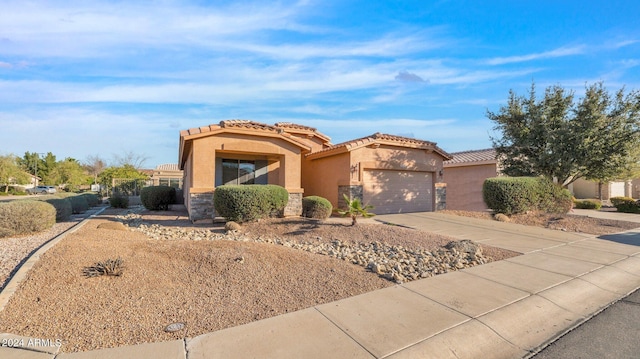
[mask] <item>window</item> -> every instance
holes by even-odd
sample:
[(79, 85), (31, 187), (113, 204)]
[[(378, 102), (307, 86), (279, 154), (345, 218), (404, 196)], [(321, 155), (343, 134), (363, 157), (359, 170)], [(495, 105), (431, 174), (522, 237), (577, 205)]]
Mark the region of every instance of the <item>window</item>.
[(176, 178), (160, 178), (159, 181), (159, 185), (162, 186), (166, 186), (173, 187), (177, 189), (181, 189), (181, 181), (183, 180)]
[(222, 159), (222, 172), (223, 184), (255, 184), (255, 161), (227, 159)]

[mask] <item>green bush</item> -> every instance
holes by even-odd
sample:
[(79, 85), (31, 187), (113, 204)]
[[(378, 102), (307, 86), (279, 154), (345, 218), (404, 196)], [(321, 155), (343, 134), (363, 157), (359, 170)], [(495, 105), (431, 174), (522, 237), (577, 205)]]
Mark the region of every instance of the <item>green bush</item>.
[(585, 199), (577, 200), (578, 199), (574, 200), (574, 207), (578, 209), (592, 209), (599, 210), (602, 206), (602, 204), (600, 200), (596, 199)]
[(111, 197), (109, 199), (110, 206), (116, 208), (128, 208), (129, 204), (129, 200), (127, 196), (125, 196), (116, 193)]
[(614, 207), (616, 207), (621, 204), (630, 202), (634, 201), (634, 199), (630, 197), (625, 197), (619, 196), (621, 197), (614, 197), (610, 198), (610, 201)]
[(9, 186), (7, 190), (7, 192), (5, 192), (5, 188), (6, 189), (4, 185), (0, 185), (0, 196), (17, 195), (23, 196), (28, 194), (24, 189), (24, 188), (17, 186)]
[(540, 211), (548, 213), (567, 213), (570, 209), (572, 205), (572, 197), (569, 191), (558, 186), (546, 179), (537, 177), (496, 177), (486, 179), (483, 185), (483, 198), (488, 207), (496, 213), (503, 213), (507, 215), (515, 214), (530, 211)]
[(636, 201), (635, 199), (628, 197), (613, 197), (609, 199), (614, 206), (615, 206), (618, 212), (629, 213), (640, 213), (640, 201)]
[(316, 196), (310, 196), (302, 198), (302, 216), (304, 217), (316, 219), (324, 219), (328, 218), (331, 214), (333, 210), (331, 203), (326, 199), (322, 197)]
[(41, 201), (13, 201), (4, 203), (0, 203), (0, 225), (3, 229), (1, 234), (5, 236), (27, 234), (42, 231), (50, 228), (56, 223), (56, 210), (52, 205)]
[(71, 201), (67, 198), (46, 198), (41, 200), (54, 206), (56, 210), (56, 222), (64, 222), (69, 220), (73, 211), (73, 207)]
[(150, 186), (142, 189), (140, 195), (142, 204), (146, 209), (153, 210), (169, 210), (169, 205), (175, 203), (176, 193), (175, 188), (166, 186)]
[(62, 198), (68, 199), (72, 206), (72, 213), (77, 214), (84, 213), (90, 207), (86, 198), (75, 193), (59, 193), (55, 196)]
[(288, 193), (285, 188), (275, 185), (225, 185), (217, 187), (214, 193), (214, 206), (217, 214), (229, 221), (244, 222), (281, 215), (288, 202)]
[(538, 191), (540, 200), (537, 210), (547, 213), (558, 214), (565, 214), (570, 211), (573, 206), (573, 197), (570, 191), (544, 178), (538, 178), (539, 183)]
[(102, 199), (96, 193), (90, 192), (84, 192), (86, 193), (81, 193), (80, 196), (84, 197), (89, 205), (90, 207), (94, 207), (98, 206), (102, 204)]

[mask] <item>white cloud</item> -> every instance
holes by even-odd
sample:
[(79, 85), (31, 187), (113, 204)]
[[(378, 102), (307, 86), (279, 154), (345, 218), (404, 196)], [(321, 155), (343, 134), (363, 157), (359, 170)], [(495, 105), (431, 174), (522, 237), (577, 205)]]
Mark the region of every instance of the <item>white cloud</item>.
[(563, 47), (545, 52), (529, 54), (525, 55), (504, 57), (498, 57), (487, 60), (486, 63), (490, 65), (499, 65), (524, 62), (542, 59), (546, 59), (576, 55), (583, 54), (586, 50), (585, 46), (580, 45), (580, 46), (567, 47)]

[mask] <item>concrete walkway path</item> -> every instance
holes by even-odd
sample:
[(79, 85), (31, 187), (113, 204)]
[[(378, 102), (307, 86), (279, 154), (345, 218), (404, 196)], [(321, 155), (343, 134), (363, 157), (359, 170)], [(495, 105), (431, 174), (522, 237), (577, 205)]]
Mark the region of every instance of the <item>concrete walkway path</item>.
[(66, 354), (56, 354), (55, 350), (43, 350), (39, 347), (19, 349), (0, 348), (0, 358), (101, 359), (106, 358), (406, 358), (519, 358), (531, 356), (548, 343), (585, 321), (619, 299), (640, 288), (640, 231), (631, 231), (603, 238), (505, 223), (433, 213), (413, 213), (409, 214), (375, 216), (377, 220), (423, 230), (431, 231), (525, 253), (521, 256), (387, 288), (275, 317), (182, 340)]
[(640, 214), (626, 213), (618, 212), (614, 211), (610, 211), (579, 209), (574, 209), (570, 214), (596, 218), (618, 220), (632, 222), (640, 223)]

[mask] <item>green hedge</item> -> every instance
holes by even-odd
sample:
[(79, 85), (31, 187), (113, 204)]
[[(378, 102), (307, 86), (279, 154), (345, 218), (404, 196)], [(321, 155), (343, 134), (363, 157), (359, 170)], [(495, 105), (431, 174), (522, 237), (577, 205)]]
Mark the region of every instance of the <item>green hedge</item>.
[(326, 199), (322, 197), (316, 196), (310, 196), (302, 198), (302, 216), (304, 217), (316, 219), (324, 219), (328, 218), (331, 214), (333, 209), (332, 204)]
[(85, 197), (77, 195), (73, 195), (75, 196), (70, 196), (66, 198), (71, 202), (72, 206), (73, 213), (76, 214), (83, 213), (89, 209), (89, 205)]
[(600, 200), (596, 199), (583, 199), (577, 200), (578, 199), (574, 200), (574, 207), (578, 209), (592, 209), (599, 210), (602, 206), (602, 204)]
[(150, 186), (142, 189), (140, 194), (142, 203), (144, 207), (150, 210), (169, 210), (169, 205), (175, 203), (176, 193), (175, 188), (166, 186)]
[(67, 198), (47, 198), (41, 200), (53, 205), (56, 211), (56, 222), (64, 222), (69, 220), (73, 211), (73, 207), (71, 201)]
[(216, 188), (214, 194), (214, 206), (217, 214), (229, 221), (244, 222), (255, 220), (262, 218), (281, 215), (288, 202), (288, 193), (286, 189), (280, 186), (274, 185), (224, 185)]
[(4, 203), (0, 203), (0, 236), (5, 236), (27, 234), (35, 232), (39, 232), (50, 228), (56, 223), (56, 210), (51, 204), (40, 201), (24, 201), (13, 201)]
[(609, 199), (614, 206), (615, 206), (618, 212), (629, 213), (640, 213), (640, 203), (634, 199), (629, 197), (613, 197)]
[(85, 192), (78, 195), (85, 198), (90, 207), (94, 207), (98, 206), (102, 204), (102, 200), (100, 196), (98, 196), (98, 194), (91, 192)]
[(497, 177), (486, 179), (483, 185), (483, 198), (487, 206), (496, 213), (503, 213), (508, 215), (532, 211), (540, 211), (550, 213), (567, 213), (570, 209), (572, 205), (572, 197), (569, 191), (558, 186), (546, 179), (538, 177)]
[(129, 204), (129, 200), (127, 196), (125, 196), (118, 194), (114, 194), (113, 196), (109, 198), (109, 202), (111, 207), (118, 208), (128, 208)]

